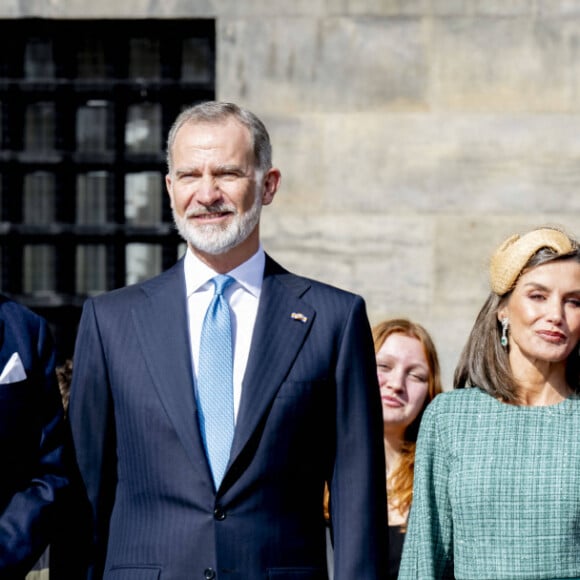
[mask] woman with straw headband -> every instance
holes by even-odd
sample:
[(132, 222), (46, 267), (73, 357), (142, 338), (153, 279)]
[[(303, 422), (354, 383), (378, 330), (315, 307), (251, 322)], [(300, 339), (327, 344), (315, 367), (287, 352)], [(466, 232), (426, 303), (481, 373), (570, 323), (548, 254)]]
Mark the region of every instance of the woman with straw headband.
[(523, 579), (527, 580), (580, 578), (580, 380), (580, 252), (576, 241), (558, 229), (545, 227), (508, 238), (494, 253), (490, 267), (491, 293), (479, 313), (456, 370), (453, 391), (437, 397), (424, 414), (417, 445), (413, 502), (399, 579)]

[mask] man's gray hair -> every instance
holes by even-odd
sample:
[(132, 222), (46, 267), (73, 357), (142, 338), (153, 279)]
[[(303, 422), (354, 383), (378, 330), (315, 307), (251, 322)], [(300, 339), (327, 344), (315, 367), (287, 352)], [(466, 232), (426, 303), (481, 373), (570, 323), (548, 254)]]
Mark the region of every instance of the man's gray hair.
[(259, 171), (266, 173), (272, 166), (272, 149), (269, 134), (264, 124), (255, 114), (232, 103), (227, 102), (209, 101), (186, 108), (176, 119), (169, 132), (167, 142), (167, 166), (170, 174), (172, 170), (172, 149), (175, 141), (176, 135), (180, 128), (189, 123), (203, 122), (210, 123), (224, 121), (232, 117), (250, 130), (256, 166)]

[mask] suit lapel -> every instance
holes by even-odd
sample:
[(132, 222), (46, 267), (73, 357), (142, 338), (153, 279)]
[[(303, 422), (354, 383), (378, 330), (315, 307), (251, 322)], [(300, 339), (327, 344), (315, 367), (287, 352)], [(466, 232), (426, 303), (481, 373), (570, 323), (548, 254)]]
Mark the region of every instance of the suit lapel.
[(180, 261), (163, 275), (150, 281), (142, 287), (149, 298), (133, 309), (133, 319), (153, 383), (162, 405), (170, 419), (191, 461), (198, 466), (204, 465), (208, 469), (197, 420), (197, 412), (194, 391), (190, 347), (183, 261)]
[(315, 315), (314, 309), (299, 298), (311, 286), (308, 282), (287, 272), (267, 257), (264, 279), (248, 363), (243, 382), (240, 405), (230, 460), (230, 466), (234, 463), (267, 412), (311, 328)]
[[(197, 419), (197, 410), (194, 392), (183, 265), (181, 261), (163, 275), (151, 280), (142, 286), (148, 298), (133, 308), (133, 318), (138, 338), (156, 391), (163, 407), (172, 422), (186, 452), (192, 462), (207, 471), (207, 477), (211, 478)], [(311, 285), (304, 279), (289, 273), (267, 257), (264, 278), (248, 363), (242, 386), (242, 394), (228, 471), (236, 461), (265, 416), (309, 332), (315, 316), (315, 310), (300, 298)]]

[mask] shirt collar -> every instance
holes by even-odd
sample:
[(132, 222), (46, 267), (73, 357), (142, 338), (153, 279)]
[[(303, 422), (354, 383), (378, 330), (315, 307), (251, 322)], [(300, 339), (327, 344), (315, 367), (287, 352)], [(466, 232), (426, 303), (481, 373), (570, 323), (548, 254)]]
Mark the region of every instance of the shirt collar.
[[(261, 243), (256, 253), (246, 261), (227, 273), (235, 279), (242, 287), (253, 295), (257, 297), (259, 296), (263, 280), (263, 276), (265, 265), (265, 253)], [(202, 289), (217, 273), (193, 254), (188, 246), (184, 260), (184, 267), (187, 297), (189, 298), (193, 293)]]

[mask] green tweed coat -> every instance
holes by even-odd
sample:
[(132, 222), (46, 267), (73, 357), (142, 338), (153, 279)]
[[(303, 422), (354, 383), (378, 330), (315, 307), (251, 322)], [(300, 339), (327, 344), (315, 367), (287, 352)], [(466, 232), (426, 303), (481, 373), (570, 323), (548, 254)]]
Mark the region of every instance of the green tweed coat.
[(580, 398), (575, 395), (554, 406), (534, 407), (503, 404), (477, 387), (441, 394), (430, 404), (423, 418), (417, 446), (413, 503), (402, 558), (399, 580), (457, 579), (490, 580), (524, 579), (528, 580), (580, 578)]

